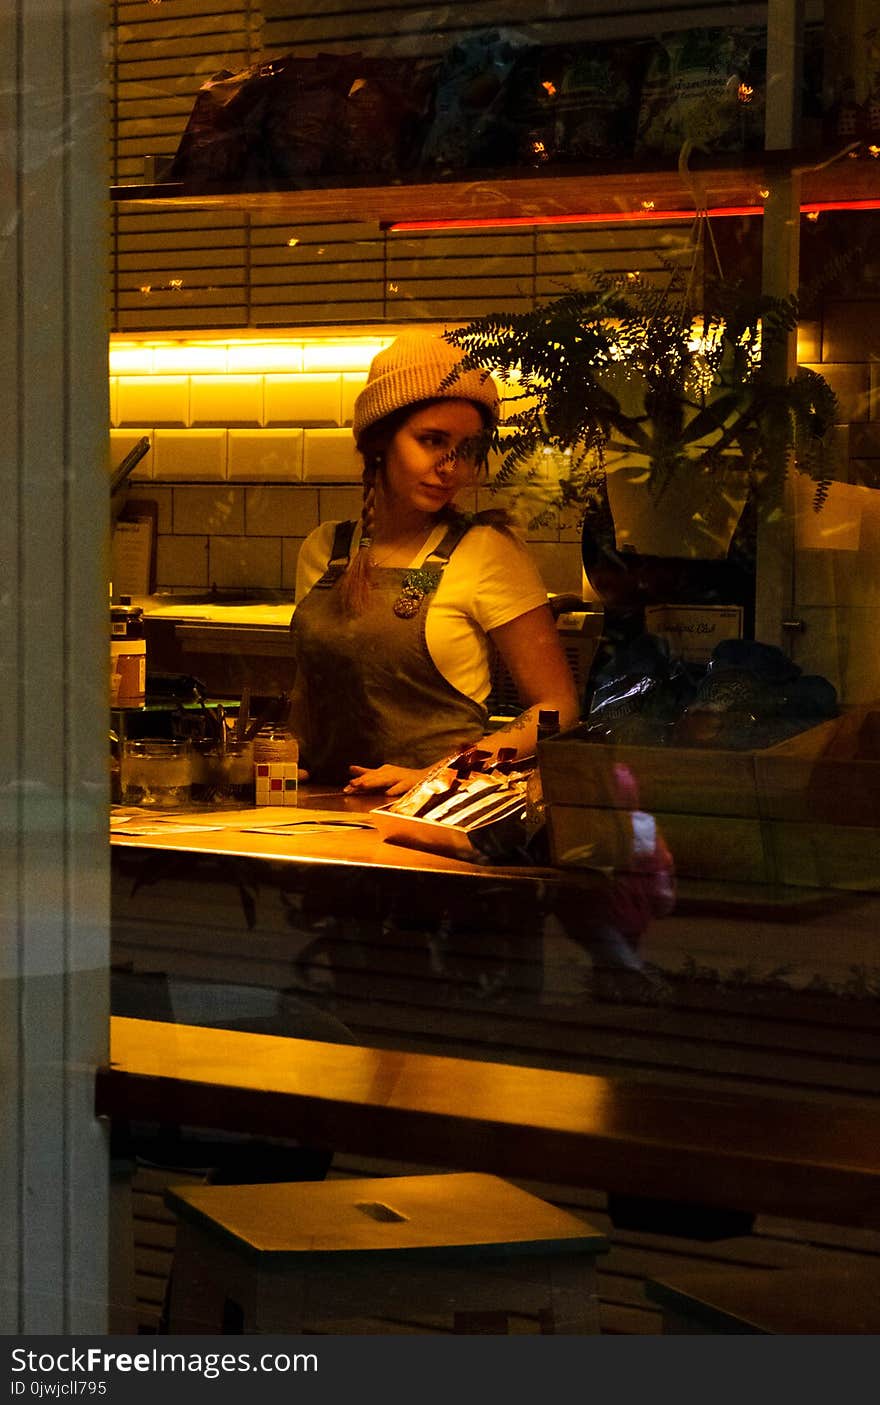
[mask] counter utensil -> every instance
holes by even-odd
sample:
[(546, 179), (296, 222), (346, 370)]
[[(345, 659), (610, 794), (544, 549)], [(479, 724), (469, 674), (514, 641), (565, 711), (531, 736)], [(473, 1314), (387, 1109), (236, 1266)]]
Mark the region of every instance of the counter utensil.
[(237, 742), (243, 742), (246, 738), (250, 704), (250, 687), (246, 683), (242, 689), (241, 698), (234, 730), (234, 737)]
[(253, 740), (261, 729), (278, 725), (282, 709), (289, 710), (289, 703), (287, 695), (283, 693), (279, 697), (271, 699), (256, 716), (250, 719), (244, 734), (243, 740)]

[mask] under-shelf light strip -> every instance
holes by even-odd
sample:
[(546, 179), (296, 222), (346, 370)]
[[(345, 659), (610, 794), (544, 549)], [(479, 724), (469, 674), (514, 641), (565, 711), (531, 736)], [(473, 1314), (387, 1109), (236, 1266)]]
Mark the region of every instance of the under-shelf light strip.
[[(656, 221), (692, 221), (701, 213), (713, 218), (726, 217), (759, 216), (764, 214), (766, 206), (759, 204), (711, 207), (700, 212), (694, 209), (657, 210), (652, 208), (627, 211), (588, 212), (535, 216), (463, 217), (459, 218), (401, 221), (388, 224), (386, 228), (391, 233), (449, 230), (530, 227), (541, 225), (590, 224), (597, 223), (603, 224)], [(808, 203), (800, 206), (801, 214), (810, 215), (830, 211), (880, 210), (880, 199), (858, 199)]]

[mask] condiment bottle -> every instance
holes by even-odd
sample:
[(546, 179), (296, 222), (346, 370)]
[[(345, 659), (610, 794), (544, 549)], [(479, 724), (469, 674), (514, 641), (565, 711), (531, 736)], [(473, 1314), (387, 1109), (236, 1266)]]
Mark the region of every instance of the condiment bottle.
[(543, 709), (538, 712), (537, 735), (537, 742), (544, 740), (559, 733), (560, 729), (559, 712), (555, 709)]
[(143, 609), (132, 605), (130, 596), (120, 596), (120, 604), (110, 606), (111, 626), (110, 659), (111, 671), (111, 704), (120, 707), (141, 707), (145, 701), (146, 669), (146, 647)]
[[(538, 763), (528, 777), (526, 788), (526, 828), (532, 836), (545, 822), (546, 813), (539, 759)], [(537, 735), (537, 745), (559, 733), (560, 727), (558, 709), (543, 709), (538, 712)]]

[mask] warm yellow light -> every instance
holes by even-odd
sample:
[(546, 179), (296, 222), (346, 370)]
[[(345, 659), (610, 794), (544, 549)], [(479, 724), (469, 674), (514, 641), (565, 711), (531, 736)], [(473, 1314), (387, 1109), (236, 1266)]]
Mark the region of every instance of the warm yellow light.
[(111, 375), (139, 375), (150, 374), (153, 370), (153, 350), (150, 346), (123, 344), (111, 344), (109, 351), (109, 367)]
[(758, 193), (761, 200), (766, 200), (770, 197), (770, 192), (769, 188), (761, 188)]
[(754, 88), (745, 83), (741, 83), (738, 88), (737, 97), (740, 102), (749, 103), (754, 95)]
[(303, 370), (311, 372), (331, 370), (352, 371), (366, 371), (375, 355), (391, 343), (392, 337), (379, 339), (369, 338), (326, 340), (307, 340), (302, 344)]
[(655, 202), (652, 200), (646, 200), (641, 202), (641, 209), (648, 211), (655, 209)]
[(227, 352), (224, 344), (214, 345), (183, 343), (179, 345), (156, 348), (154, 352), (154, 370), (158, 373), (224, 373), (227, 368)]
[(300, 372), (303, 368), (302, 344), (298, 341), (274, 341), (270, 342), (244, 343), (229, 346), (227, 353), (227, 364), (229, 372), (276, 373)]
[(394, 333), (388, 335), (274, 336), (247, 338), (236, 336), (194, 339), (145, 336), (141, 339), (127, 335), (125, 340), (111, 344), (109, 356), (110, 374), (125, 376), (160, 374), (226, 375), (366, 372), (374, 356), (392, 342)]

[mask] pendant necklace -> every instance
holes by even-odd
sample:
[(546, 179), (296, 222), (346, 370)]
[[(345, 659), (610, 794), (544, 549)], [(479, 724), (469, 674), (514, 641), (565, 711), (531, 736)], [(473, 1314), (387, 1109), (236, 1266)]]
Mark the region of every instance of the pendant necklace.
[(420, 547), (433, 529), (433, 525), (426, 529), (421, 529), (418, 533), (412, 534), (401, 542), (393, 545), (391, 549), (378, 559), (371, 553), (370, 564), (374, 567), (379, 568), (393, 556), (402, 552), (412, 544), (415, 547)]
[[(393, 614), (402, 619), (410, 619), (418, 615), (423, 598), (435, 590), (440, 578), (440, 571), (422, 568), (408, 568), (402, 582), (401, 592), (392, 605)], [(430, 527), (427, 534), (423, 531), (418, 538), (414, 536), (406, 539), (378, 560), (371, 556), (371, 566), (379, 567), (393, 555), (407, 547), (411, 543), (421, 546), (434, 527)]]

